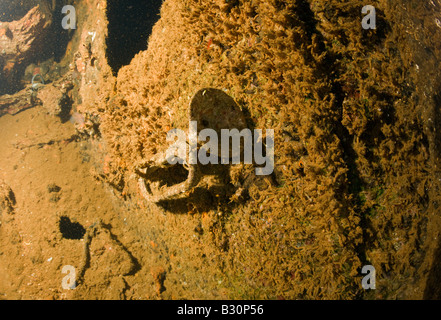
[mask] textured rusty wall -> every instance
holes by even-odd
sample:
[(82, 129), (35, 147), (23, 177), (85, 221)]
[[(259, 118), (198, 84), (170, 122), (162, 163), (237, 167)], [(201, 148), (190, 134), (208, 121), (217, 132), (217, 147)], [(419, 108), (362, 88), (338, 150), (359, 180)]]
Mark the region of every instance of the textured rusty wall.
[[(103, 55), (105, 33), (104, 12), (85, 21), (82, 29), (79, 55), (75, 57), (76, 67), (82, 76), (80, 93), (84, 112), (99, 117), (99, 130), (108, 154), (106, 165), (99, 174), (131, 201), (138, 202), (140, 195), (137, 189), (135, 168), (168, 146), (165, 135), (169, 129), (188, 127), (188, 110), (191, 98), (202, 88), (221, 89), (236, 101), (246, 116), (250, 128), (275, 128), (275, 183), (253, 181), (246, 186), (250, 197), (236, 204), (223, 197), (209, 200), (208, 206), (187, 219), (201, 222), (202, 227), (210, 231), (209, 244), (217, 253), (219, 267), (227, 277), (231, 298), (423, 298), (428, 277), (437, 277), (432, 268), (439, 237), (439, 133), (440, 74), (437, 66), (440, 56), (440, 3), (436, 2), (378, 0), (371, 3), (377, 8), (377, 30), (362, 30), (361, 25), (363, 1), (217, 1), (165, 0), (159, 22), (155, 25), (146, 50), (139, 53), (128, 66), (122, 67), (114, 83)], [(373, 264), (377, 271), (377, 291), (368, 292), (361, 290), (361, 266)], [(244, 166), (228, 173), (231, 185), (243, 185), (252, 170)], [(146, 204), (146, 214), (155, 214), (150, 204)], [(98, 32), (94, 41), (88, 39), (89, 32)], [(142, 226), (143, 216), (135, 220)], [(426, 297), (435, 294), (426, 289)], [(105, 0), (98, 3), (104, 9)]]

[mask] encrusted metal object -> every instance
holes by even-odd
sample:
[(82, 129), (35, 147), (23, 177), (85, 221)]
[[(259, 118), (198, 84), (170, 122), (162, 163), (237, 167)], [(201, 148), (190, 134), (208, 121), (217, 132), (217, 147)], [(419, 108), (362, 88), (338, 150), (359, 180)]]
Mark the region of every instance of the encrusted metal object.
[[(204, 177), (200, 169), (200, 163), (192, 164), (187, 161), (183, 163), (170, 164), (167, 158), (167, 152), (165, 151), (157, 154), (144, 164), (135, 170), (139, 176), (138, 182), (140, 191), (144, 198), (148, 201), (155, 202), (165, 201), (174, 199), (185, 198), (193, 188), (197, 187)], [(246, 128), (246, 122), (241, 110), (234, 100), (234, 99), (221, 90), (210, 88), (200, 90), (196, 93), (190, 103), (189, 110), (189, 123), (196, 120), (197, 126), (197, 134), (204, 129), (214, 129), (219, 137), (222, 129), (236, 129), (241, 130)], [(190, 150), (189, 141), (186, 141), (187, 146), (184, 146), (185, 150)], [(188, 138), (190, 129), (191, 128), (187, 128), (186, 135)], [(221, 154), (219, 145), (218, 156)], [(199, 150), (200, 145), (196, 146)]]
[[(41, 86), (45, 84), (43, 77), (39, 74), (35, 74), (32, 78), (31, 82), (32, 84), (32, 90), (36, 90)], [(40, 82), (37, 82), (36, 79), (39, 78), (40, 80)]]

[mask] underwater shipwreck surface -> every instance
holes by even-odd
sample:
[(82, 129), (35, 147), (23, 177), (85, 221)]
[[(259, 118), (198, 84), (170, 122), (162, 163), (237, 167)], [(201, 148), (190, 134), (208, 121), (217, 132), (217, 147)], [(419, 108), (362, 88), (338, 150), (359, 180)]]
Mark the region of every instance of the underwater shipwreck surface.
[[(441, 1), (435, 0), (328, 1), (324, 0), (206, 0), (123, 1), (107, 0), (0, 1), (0, 299), (439, 299), (441, 295), (441, 213), (441, 113)], [(191, 121), (197, 121), (199, 128), (274, 130), (274, 171), (267, 175), (256, 175), (257, 164), (170, 165), (166, 163), (167, 133), (174, 128), (188, 132)], [(363, 266), (375, 267), (376, 289), (362, 289)], [(363, 29), (364, 5), (375, 6), (376, 29)], [(75, 9), (75, 29), (64, 28), (67, 24), (65, 6)]]

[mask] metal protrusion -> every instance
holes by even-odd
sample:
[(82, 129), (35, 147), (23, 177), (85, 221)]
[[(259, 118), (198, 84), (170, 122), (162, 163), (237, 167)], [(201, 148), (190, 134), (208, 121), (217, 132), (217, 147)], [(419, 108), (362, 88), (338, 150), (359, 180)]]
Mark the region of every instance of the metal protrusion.
[[(189, 164), (181, 158), (179, 163), (172, 164), (168, 161), (167, 152), (160, 152), (137, 168), (135, 171), (138, 176), (138, 184), (140, 192), (146, 200), (157, 203), (161, 201), (177, 199), (187, 197), (191, 190), (197, 186), (201, 181), (203, 177), (198, 164)], [(209, 128), (215, 130), (219, 135), (222, 129), (236, 129), (241, 130), (246, 128), (246, 123), (243, 115), (239, 107), (232, 98), (222, 91), (217, 89), (210, 88), (206, 88), (198, 91), (194, 96), (190, 103), (189, 110), (189, 121), (197, 121), (198, 133), (205, 128)]]
[[(41, 86), (45, 84), (43, 77), (42, 78), (41, 74), (35, 74), (32, 78), (32, 90), (36, 90)], [(35, 82), (35, 81), (37, 77), (39, 77), (41, 81), (42, 82)]]

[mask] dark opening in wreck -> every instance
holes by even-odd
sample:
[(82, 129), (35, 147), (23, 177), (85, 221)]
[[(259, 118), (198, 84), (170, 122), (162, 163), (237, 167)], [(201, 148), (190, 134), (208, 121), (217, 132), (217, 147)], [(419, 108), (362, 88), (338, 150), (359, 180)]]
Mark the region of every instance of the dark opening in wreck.
[(139, 51), (147, 49), (147, 41), (152, 31), (153, 26), (159, 18), (160, 8), (162, 4), (162, 0), (143, 1), (132, 0), (126, 1), (121, 1), (109, 0), (107, 7), (107, 17), (109, 22), (108, 29), (108, 37), (106, 42), (107, 46), (107, 56), (108, 62), (115, 75), (121, 67), (130, 63), (133, 58)]

